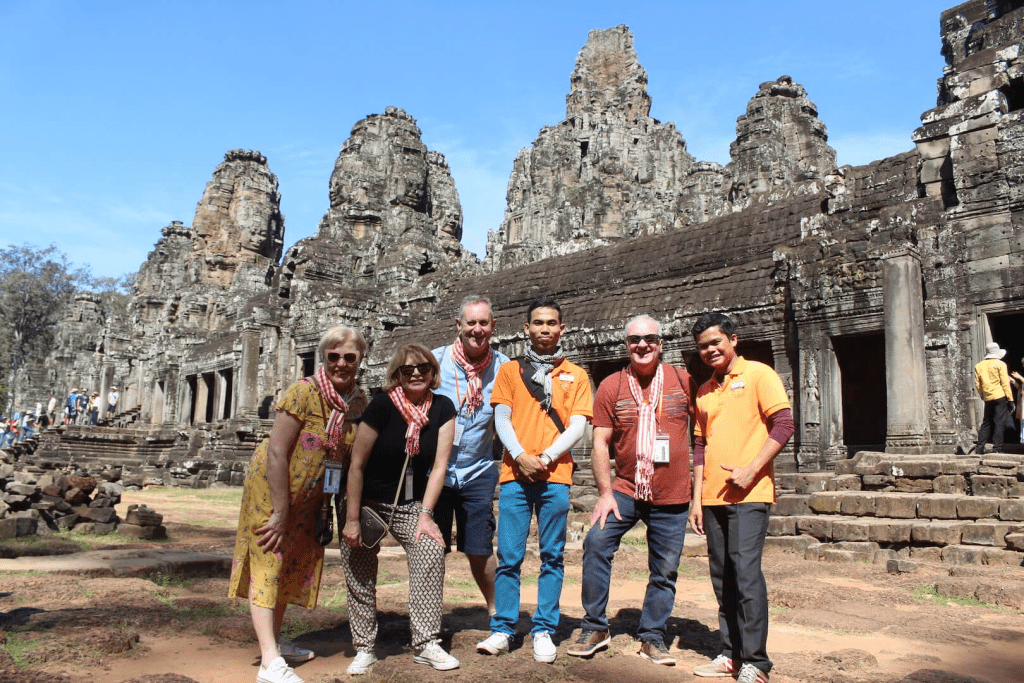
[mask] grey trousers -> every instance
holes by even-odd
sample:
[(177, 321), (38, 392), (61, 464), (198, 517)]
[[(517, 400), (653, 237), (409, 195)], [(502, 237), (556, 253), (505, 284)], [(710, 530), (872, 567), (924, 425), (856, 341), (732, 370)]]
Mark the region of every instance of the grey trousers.
[[(409, 574), (409, 597), (408, 602), (413, 647), (420, 648), (439, 637), (443, 605), (443, 588), (445, 569), (444, 548), (424, 534), (417, 544), (413, 541), (419, 515), (419, 504), (410, 503), (397, 506), (389, 531), (406, 551)], [(376, 600), (376, 586), (379, 548), (352, 548), (342, 541), (341, 556), (346, 575), (348, 612), (354, 647), (358, 652), (373, 652), (377, 633)], [(375, 505), (379, 513), (387, 520), (391, 505)]]
[(768, 603), (766, 583), (761, 568), (761, 562), (768, 524), (770, 504), (764, 503), (743, 503), (730, 505), (704, 506), (704, 524), (707, 537), (710, 576), (719, 605), (719, 619), (722, 654), (734, 660), (737, 667), (748, 662), (767, 674), (773, 667), (766, 650), (768, 630)]

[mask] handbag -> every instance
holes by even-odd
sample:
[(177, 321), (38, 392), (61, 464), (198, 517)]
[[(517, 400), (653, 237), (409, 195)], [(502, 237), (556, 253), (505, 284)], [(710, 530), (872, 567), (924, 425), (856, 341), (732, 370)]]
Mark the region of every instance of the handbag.
[(375, 509), (367, 505), (362, 505), (360, 509), (360, 524), (361, 542), (364, 547), (371, 548), (377, 547), (384, 537), (393, 519), (401, 491), (402, 484), (409, 462), (409, 455), (407, 451), (405, 461), (400, 474), (395, 496), (387, 523)]

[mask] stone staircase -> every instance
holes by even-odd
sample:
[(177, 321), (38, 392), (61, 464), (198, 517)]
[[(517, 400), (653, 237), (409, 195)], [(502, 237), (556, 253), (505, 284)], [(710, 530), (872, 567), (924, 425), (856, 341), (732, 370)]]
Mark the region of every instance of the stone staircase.
[(1013, 454), (967, 455), (902, 455), (862, 451), (850, 459), (838, 462), (835, 473), (777, 473), (778, 500), (769, 527), (769, 544), (804, 553), (808, 560), (884, 562), (895, 559), (954, 564), (1024, 565), (1024, 456)]

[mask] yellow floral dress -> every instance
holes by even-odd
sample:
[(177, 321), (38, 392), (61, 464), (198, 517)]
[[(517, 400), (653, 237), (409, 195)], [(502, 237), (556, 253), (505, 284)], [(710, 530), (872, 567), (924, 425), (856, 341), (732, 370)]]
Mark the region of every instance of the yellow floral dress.
[(252, 603), (272, 609), (279, 603), (290, 603), (313, 609), (317, 602), (325, 548), (315, 540), (314, 530), (323, 505), (323, 480), (326, 460), (343, 462), (347, 467), (357, 423), (367, 403), (362, 391), (350, 402), (344, 425), (342, 444), (332, 453), (325, 452), (325, 427), (330, 410), (312, 379), (308, 378), (291, 385), (276, 406), (275, 411), (284, 411), (302, 421), (302, 428), (289, 456), (290, 503), (289, 516), (290, 533), (285, 536), (283, 547), (277, 553), (265, 553), (257, 542), (255, 531), (266, 524), (273, 510), (268, 479), (267, 459), (269, 447), (269, 437), (258, 446), (250, 462), (244, 488), (228, 593), (229, 597), (252, 597)]

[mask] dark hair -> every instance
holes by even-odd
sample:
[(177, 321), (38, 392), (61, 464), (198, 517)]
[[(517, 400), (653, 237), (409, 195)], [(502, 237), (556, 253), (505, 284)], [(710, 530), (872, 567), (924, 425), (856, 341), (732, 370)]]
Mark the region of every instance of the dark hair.
[(733, 320), (723, 313), (716, 312), (702, 314), (691, 329), (691, 333), (695, 341), (703, 332), (712, 327), (718, 327), (721, 332), (727, 336), (730, 337), (736, 334), (736, 325)]
[(548, 296), (544, 296), (534, 300), (529, 304), (526, 316), (526, 322), (530, 323), (533, 311), (539, 308), (550, 308), (556, 310), (558, 314), (559, 322), (562, 322), (562, 312), (561, 308), (554, 298)]

